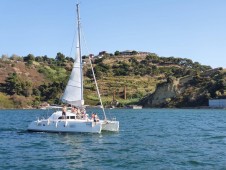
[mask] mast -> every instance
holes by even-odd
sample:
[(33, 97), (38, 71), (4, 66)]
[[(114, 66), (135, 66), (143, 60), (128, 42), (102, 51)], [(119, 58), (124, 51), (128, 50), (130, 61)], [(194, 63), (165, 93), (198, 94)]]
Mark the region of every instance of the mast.
[(84, 100), (83, 97), (83, 67), (82, 63), (81, 50), (81, 36), (80, 21), (79, 6), (79, 4), (76, 4), (77, 10), (77, 25), (78, 33), (77, 31), (78, 35), (78, 43), (76, 48), (78, 48), (79, 54), (77, 57), (79, 57), (80, 67), (80, 72), (81, 76), (80, 74), (81, 80), (81, 99)]
[[(79, 4), (76, 4), (77, 8), (77, 17), (78, 33), (78, 44), (76, 48), (78, 49), (79, 55), (78, 55), (80, 63), (80, 71), (81, 77), (80, 75), (81, 79), (81, 97), (82, 101), (84, 100), (83, 93), (83, 70), (82, 63), (81, 48), (81, 36), (80, 21), (79, 6)], [(107, 120), (104, 108), (102, 102), (99, 90), (96, 79), (94, 72), (94, 71), (90, 57), (89, 58), (90, 62), (92, 71), (94, 78), (95, 83), (98, 95), (100, 101), (104, 116), (105, 120)]]

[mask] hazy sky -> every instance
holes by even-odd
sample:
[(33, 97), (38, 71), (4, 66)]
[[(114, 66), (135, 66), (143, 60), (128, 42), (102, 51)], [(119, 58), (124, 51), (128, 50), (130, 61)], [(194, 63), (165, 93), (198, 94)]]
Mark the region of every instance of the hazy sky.
[[(108, 52), (113, 53), (117, 50), (121, 51), (126, 50), (130, 50), (154, 52), (160, 56), (169, 57), (171, 56), (191, 59), (200, 63), (214, 67), (226, 67), (226, 0), (80, 0), (80, 7), (82, 27), (84, 38), (86, 42), (86, 46), (83, 50), (83, 55), (91, 53), (96, 54), (104, 50)], [(22, 56), (28, 55), (30, 53), (36, 56), (41, 55), (45, 55), (55, 58), (57, 52), (61, 52), (67, 56), (74, 57), (74, 47), (72, 53), (71, 51), (76, 24), (76, 6), (77, 0), (0, 0), (0, 55), (5, 54), (9, 55), (16, 54)]]

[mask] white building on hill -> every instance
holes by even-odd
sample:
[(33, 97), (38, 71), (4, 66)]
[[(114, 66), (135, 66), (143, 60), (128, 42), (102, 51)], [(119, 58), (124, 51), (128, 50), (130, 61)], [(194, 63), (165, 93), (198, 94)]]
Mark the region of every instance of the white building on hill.
[(226, 108), (226, 99), (210, 99), (209, 102), (209, 107), (218, 108)]

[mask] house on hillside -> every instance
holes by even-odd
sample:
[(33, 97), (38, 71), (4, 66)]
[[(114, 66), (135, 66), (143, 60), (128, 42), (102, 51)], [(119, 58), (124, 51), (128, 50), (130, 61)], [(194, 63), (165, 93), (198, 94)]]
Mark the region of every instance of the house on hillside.
[(135, 55), (133, 54), (142, 55), (146, 55), (150, 54), (150, 52), (146, 52), (138, 51), (140, 52), (133, 50), (125, 50), (127, 51), (122, 51), (121, 50), (120, 55)]
[(99, 56), (103, 56), (107, 54), (109, 54), (105, 51), (101, 51), (100, 53), (99, 51)]
[(131, 50), (125, 50), (127, 51), (122, 51), (121, 50), (120, 55), (132, 55), (133, 53), (133, 51)]
[(152, 53), (148, 52), (145, 52), (139, 51), (138, 54), (141, 55), (148, 55)]
[(103, 51), (99, 52), (99, 54), (95, 57), (100, 58), (101, 58), (105, 56), (112, 56), (112, 54), (107, 52), (108, 51)]

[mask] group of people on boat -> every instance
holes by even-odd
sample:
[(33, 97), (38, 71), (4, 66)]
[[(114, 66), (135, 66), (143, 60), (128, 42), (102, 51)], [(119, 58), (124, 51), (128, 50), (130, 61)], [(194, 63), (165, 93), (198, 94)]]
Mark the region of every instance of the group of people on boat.
[(72, 106), (71, 111), (72, 114), (73, 112), (76, 116), (76, 119), (86, 119), (87, 117), (87, 115), (85, 109), (80, 109), (74, 106)]
[[(88, 118), (89, 120), (89, 116), (86, 112), (85, 108), (80, 108), (73, 106), (71, 108), (71, 113), (74, 113), (76, 115), (76, 119), (86, 119)], [(65, 119), (68, 117), (66, 115), (67, 111), (67, 107), (65, 104), (62, 108), (62, 118)], [(95, 122), (98, 122), (99, 120), (99, 119), (96, 113), (92, 113), (91, 119)]]

